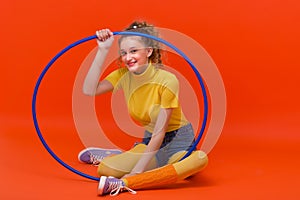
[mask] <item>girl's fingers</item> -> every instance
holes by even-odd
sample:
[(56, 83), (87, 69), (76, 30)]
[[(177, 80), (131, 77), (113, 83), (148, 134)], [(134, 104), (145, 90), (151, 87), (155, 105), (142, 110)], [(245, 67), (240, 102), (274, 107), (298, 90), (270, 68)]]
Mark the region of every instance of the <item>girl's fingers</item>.
[(96, 34), (99, 40), (103, 42), (104, 41), (111, 37), (113, 35), (111, 31), (108, 29), (104, 29), (96, 31)]

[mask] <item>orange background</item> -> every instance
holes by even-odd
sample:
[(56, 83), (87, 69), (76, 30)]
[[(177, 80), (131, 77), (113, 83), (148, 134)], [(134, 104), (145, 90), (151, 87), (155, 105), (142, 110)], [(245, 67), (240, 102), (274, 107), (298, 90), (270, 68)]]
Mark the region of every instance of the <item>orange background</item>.
[[(102, 1), (98, 0), (84, 1), (75, 0), (45, 1), (32, 0), (28, 1), (13, 0), (2, 2), (0, 15), (1, 75), (0, 145), (1, 149), (0, 168), (0, 199), (96, 199), (96, 182), (85, 179), (63, 168), (49, 155), (40, 142), (34, 128), (31, 115), (31, 102), (34, 85), (43, 68), (56, 53), (69, 44), (82, 38), (94, 34), (96, 29), (107, 27), (114, 31), (119, 31), (136, 19), (143, 19), (158, 26), (176, 30), (193, 38), (205, 48), (217, 64), (225, 84), (227, 96), (227, 116), (223, 132), (216, 146), (209, 155), (210, 163), (205, 171), (187, 181), (160, 189), (141, 191), (135, 197), (128, 194), (120, 194), (119, 199), (181, 198), (224, 199), (300, 199), (299, 149), (300, 133), (299, 122), (300, 117), (299, 88), (300, 4), (297, 0), (225, 1), (218, 0), (204, 1), (189, 0), (183, 1)], [(75, 132), (71, 114), (71, 100), (67, 98), (71, 95), (74, 78), (79, 64), (95, 43), (90, 43), (69, 53), (58, 65), (63, 67), (56, 67), (47, 74), (47, 84), (42, 86), (41, 100), (39, 104), (42, 131), (53, 150), (68, 163), (78, 169), (95, 175), (95, 168), (77, 163), (76, 158), (78, 152), (83, 147)]]

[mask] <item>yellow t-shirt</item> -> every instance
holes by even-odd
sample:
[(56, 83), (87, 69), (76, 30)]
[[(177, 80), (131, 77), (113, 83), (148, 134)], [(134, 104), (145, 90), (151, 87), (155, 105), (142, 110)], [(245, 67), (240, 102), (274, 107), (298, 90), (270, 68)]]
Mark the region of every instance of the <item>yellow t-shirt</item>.
[(121, 68), (110, 73), (105, 79), (109, 81), (114, 86), (114, 90), (123, 89), (130, 116), (136, 121), (140, 123), (148, 132), (153, 132), (153, 131), (160, 108), (174, 108), (168, 125), (167, 132), (179, 129), (181, 127), (189, 123), (186, 119), (183, 113), (178, 99), (179, 87), (178, 81), (175, 75), (162, 69), (155, 68), (153, 65), (149, 64), (149, 65), (144, 73), (138, 75), (131, 73), (125, 68)]

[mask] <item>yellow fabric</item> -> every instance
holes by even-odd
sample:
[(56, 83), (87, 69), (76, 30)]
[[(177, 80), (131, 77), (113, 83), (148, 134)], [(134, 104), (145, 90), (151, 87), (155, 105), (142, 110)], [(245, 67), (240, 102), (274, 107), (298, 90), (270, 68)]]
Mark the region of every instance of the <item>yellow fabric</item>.
[(180, 180), (182, 180), (188, 177), (201, 171), (206, 167), (208, 163), (208, 159), (206, 154), (202, 151), (199, 150), (194, 152), (191, 155), (179, 162), (173, 164), (174, 167), (177, 173), (179, 181)]
[(127, 187), (134, 189), (146, 189), (152, 187), (156, 187), (171, 184), (184, 179), (197, 173), (203, 170), (208, 164), (208, 160), (207, 156), (204, 152), (200, 151), (195, 151), (188, 157), (180, 161), (173, 164), (169, 164), (165, 166), (149, 171), (136, 175), (122, 179)]
[[(109, 157), (104, 158), (100, 163), (98, 166), (97, 172), (99, 176), (113, 176), (117, 178), (120, 178), (131, 171), (138, 161), (143, 154), (146, 148), (146, 144), (138, 144), (133, 148), (123, 153)], [(146, 169), (148, 170), (152, 169), (156, 167), (156, 160), (154, 157)]]
[(114, 71), (105, 78), (107, 80), (113, 85), (115, 90), (123, 89), (130, 116), (137, 122), (150, 132), (154, 132), (153, 131), (160, 108), (173, 108), (173, 112), (167, 128), (167, 132), (176, 130), (188, 123), (183, 113), (178, 99), (179, 87), (178, 81), (175, 75), (164, 70), (155, 68), (153, 65), (149, 64), (145, 72), (139, 75), (136, 75), (123, 68)]

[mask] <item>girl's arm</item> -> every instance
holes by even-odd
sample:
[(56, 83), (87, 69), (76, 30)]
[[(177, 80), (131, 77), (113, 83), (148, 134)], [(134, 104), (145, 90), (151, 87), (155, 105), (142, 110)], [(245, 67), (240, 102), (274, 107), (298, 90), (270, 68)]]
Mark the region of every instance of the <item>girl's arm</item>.
[(99, 80), (102, 69), (102, 66), (113, 42), (114, 38), (113, 39), (113, 34), (110, 30), (106, 29), (102, 29), (104, 30), (97, 31), (96, 34), (98, 38), (97, 40), (98, 46), (98, 50), (89, 70), (85, 78), (83, 85), (83, 93), (87, 95), (92, 96), (99, 94), (100, 94), (113, 90), (113, 85), (108, 81), (104, 80), (99, 83)]
[(166, 108), (168, 109), (161, 108), (161, 109), (158, 115), (157, 121), (154, 128), (150, 142), (149, 142), (143, 155), (132, 170), (130, 174), (125, 175), (124, 177), (127, 177), (135, 174), (144, 172), (147, 166), (155, 155), (159, 149), (163, 141), (168, 125), (173, 109), (174, 108)]

